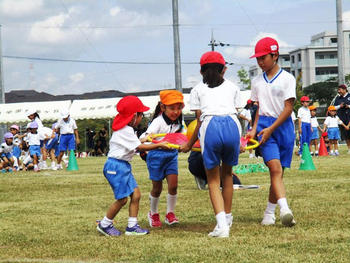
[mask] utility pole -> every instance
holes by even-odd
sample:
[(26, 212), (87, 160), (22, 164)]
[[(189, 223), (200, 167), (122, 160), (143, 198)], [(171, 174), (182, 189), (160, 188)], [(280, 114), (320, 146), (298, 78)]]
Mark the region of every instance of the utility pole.
[(344, 69), (344, 39), (343, 35), (342, 16), (342, 0), (336, 0), (336, 6), (337, 26), (337, 49), (338, 69), (338, 81), (339, 85), (341, 85), (345, 83)]
[(179, 30), (178, 8), (178, 0), (172, 0), (173, 21), (173, 28), (174, 48), (174, 54), (175, 74), (175, 83), (176, 89), (182, 92), (181, 69), (180, 47)]
[(211, 31), (211, 40), (209, 44), (210, 47), (211, 45), (211, 51), (214, 51), (215, 49), (215, 40), (213, 34), (213, 28)]
[[(3, 71), (2, 54), (2, 46), (1, 31), (2, 27), (0, 23), (0, 104), (4, 104), (5, 102), (5, 95), (3, 83)], [(1, 138), (2, 138), (6, 130), (6, 126), (2, 124), (0, 126), (0, 134)]]

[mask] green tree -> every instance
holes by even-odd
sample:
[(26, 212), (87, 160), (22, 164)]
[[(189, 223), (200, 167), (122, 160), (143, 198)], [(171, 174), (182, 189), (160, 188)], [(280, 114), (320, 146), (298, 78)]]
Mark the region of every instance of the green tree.
[(309, 86), (304, 88), (304, 93), (311, 97), (313, 101), (318, 101), (320, 105), (329, 105), (335, 96), (336, 96), (337, 92), (338, 83), (334, 81), (324, 81), (326, 82), (321, 82), (315, 83)]
[(345, 76), (345, 83), (349, 88), (350, 84), (350, 74), (349, 74)]
[(237, 74), (244, 89), (249, 89), (249, 90), (251, 89), (251, 85), (248, 73), (242, 66), (237, 72)]

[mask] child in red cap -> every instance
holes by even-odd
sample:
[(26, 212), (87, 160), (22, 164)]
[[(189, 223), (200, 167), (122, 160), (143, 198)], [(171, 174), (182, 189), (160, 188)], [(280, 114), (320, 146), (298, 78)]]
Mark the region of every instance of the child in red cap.
[[(223, 57), (219, 52), (211, 51), (203, 54), (200, 60), (201, 67), (200, 71), (203, 81), (198, 84), (191, 90), (190, 99), (190, 108), (195, 112), (197, 120), (197, 125), (189, 142), (180, 149), (185, 152), (190, 150), (199, 136), (204, 166), (207, 174), (209, 193), (215, 216), (217, 223), (213, 231), (209, 233), (209, 237), (228, 237), (233, 220), (231, 212), (233, 195), (232, 166), (237, 165), (240, 148), (241, 127), (237, 115), (237, 108), (240, 103), (239, 88), (234, 84), (223, 77), (226, 70), (225, 61)], [(220, 179), (222, 179), (222, 192), (220, 189)]]
[[(167, 212), (165, 218), (165, 223), (169, 225), (178, 223), (179, 221), (174, 212), (177, 200), (178, 172), (178, 152), (175, 148), (168, 150), (155, 150), (151, 151), (147, 154), (146, 161), (149, 173), (149, 177), (152, 181), (152, 189), (149, 196), (150, 204), (150, 210), (148, 214), (149, 223), (151, 227), (161, 227), (162, 225), (159, 215), (158, 208), (159, 201), (163, 186), (163, 180), (166, 178), (168, 184), (167, 207)], [(144, 135), (166, 133), (179, 133), (183, 132), (182, 115), (182, 110), (184, 106), (183, 95), (180, 91), (174, 90), (162, 90), (160, 93), (160, 101), (155, 111), (153, 120), (147, 129)]]
[(130, 195), (129, 214), (128, 225), (126, 229), (125, 235), (144, 235), (149, 233), (149, 231), (141, 228), (138, 224), (137, 218), (139, 207), (139, 203), (141, 195), (137, 184), (131, 171), (130, 161), (137, 151), (145, 151), (159, 148), (168, 149), (168, 146), (164, 143), (144, 145), (140, 141), (134, 132), (134, 128), (140, 123), (144, 112), (150, 110), (135, 96), (126, 96), (119, 101), (117, 105), (118, 114), (115, 118), (112, 125), (113, 133), (110, 142), (110, 149), (108, 154), (108, 158), (104, 166), (103, 172), (105, 177), (108, 181), (113, 191), (116, 200), (111, 205), (107, 212), (106, 216), (98, 223), (97, 230), (101, 233), (107, 236), (118, 236), (122, 233), (113, 226), (113, 220), (120, 210), (127, 202)]
[(308, 107), (309, 107), (310, 99), (308, 96), (302, 96), (300, 100), (302, 105), (303, 106), (298, 109), (297, 119), (298, 117), (298, 129), (300, 141), (299, 154), (301, 156), (304, 143), (307, 143), (309, 148), (310, 144), (312, 132), (311, 123), (311, 113)]
[(251, 58), (256, 57), (259, 67), (264, 71), (252, 80), (251, 100), (258, 102), (258, 109), (253, 126), (252, 130), (249, 135), (253, 139), (257, 133), (260, 144), (260, 150), (264, 160), (268, 167), (270, 172), (270, 179), (271, 183), (267, 207), (261, 224), (264, 225), (271, 225), (275, 224), (275, 210), (277, 203), (280, 207), (280, 218), (283, 225), (287, 226), (291, 226), (295, 225), (294, 217), (287, 203), (285, 187), (283, 181), (284, 167), (290, 167), (293, 154), (294, 142), (295, 139), (294, 126), (291, 116), (296, 96), (296, 81), (294, 76), (280, 68), (278, 64), (279, 52), (279, 46), (277, 41), (269, 36), (258, 41), (255, 47), (255, 53)]

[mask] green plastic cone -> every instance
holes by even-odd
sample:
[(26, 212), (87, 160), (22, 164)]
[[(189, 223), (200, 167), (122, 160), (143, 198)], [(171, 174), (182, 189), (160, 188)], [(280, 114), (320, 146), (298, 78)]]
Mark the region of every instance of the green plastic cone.
[(69, 161), (67, 169), (69, 171), (75, 171), (79, 170), (77, 162), (75, 155), (74, 150), (71, 150), (70, 153), (69, 157)]
[(303, 146), (302, 153), (302, 157), (301, 157), (299, 170), (316, 170), (316, 169), (313, 162), (311, 155), (309, 151), (309, 147), (307, 143), (304, 143)]

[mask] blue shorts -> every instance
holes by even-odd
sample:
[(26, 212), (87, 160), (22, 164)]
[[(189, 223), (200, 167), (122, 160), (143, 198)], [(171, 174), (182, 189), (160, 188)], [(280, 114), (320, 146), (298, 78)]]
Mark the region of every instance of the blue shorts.
[(238, 164), (238, 160), (240, 149), (240, 131), (237, 124), (234, 119), (230, 116), (213, 116), (211, 117), (206, 117), (203, 122), (200, 129), (200, 143), (202, 146), (202, 150), (203, 162), (206, 169), (209, 170), (221, 164), (221, 161), (228, 165), (233, 166)]
[(50, 150), (54, 149), (55, 153), (55, 156), (58, 156), (59, 152), (58, 135), (56, 134), (57, 135), (53, 138), (47, 141), (45, 145), (45, 148), (50, 151)]
[(311, 140), (319, 139), (318, 128), (316, 127), (312, 127), (313, 129), (311, 136)]
[[(271, 135), (269, 139), (263, 144), (260, 147), (261, 152), (265, 163), (271, 160), (276, 159), (280, 160), (282, 167), (290, 167), (292, 159), (293, 154), (294, 142), (295, 138), (294, 125), (292, 119), (288, 118), (285, 122), (280, 125)], [(265, 128), (269, 127), (275, 122), (276, 118), (272, 117), (264, 116), (259, 116), (257, 127), (257, 133), (258, 133)], [(261, 141), (261, 135), (257, 138)]]
[(35, 155), (39, 158), (41, 155), (40, 145), (30, 145), (29, 148), (29, 152), (31, 157), (33, 157)]
[(13, 156), (11, 152), (10, 152), (6, 153), (2, 153), (1, 156), (2, 157), (6, 157), (9, 161)]
[(331, 140), (338, 140), (340, 139), (340, 135), (339, 128), (337, 127), (333, 127), (335, 128), (328, 128), (327, 132), (328, 134), (328, 138)]
[(301, 155), (302, 151), (302, 147), (306, 142), (309, 146), (310, 145), (311, 137), (311, 123), (308, 123), (302, 122), (301, 127), (302, 133), (300, 139), (300, 147), (299, 152)]
[(178, 151), (176, 150), (153, 150), (149, 151), (146, 158), (147, 166), (147, 167), (149, 171), (149, 178), (154, 181), (162, 181), (167, 175), (174, 174), (178, 175)]
[(21, 150), (18, 146), (14, 146), (13, 149), (13, 156), (16, 156), (14, 157), (19, 158), (21, 155)]
[(61, 152), (75, 150), (75, 139), (74, 134), (62, 134), (60, 135), (59, 150)]
[(109, 183), (114, 193), (115, 199), (118, 200), (125, 198), (131, 195), (138, 186), (131, 171), (131, 167), (130, 163), (126, 161), (113, 158), (108, 158), (104, 166), (103, 171), (105, 177)]

